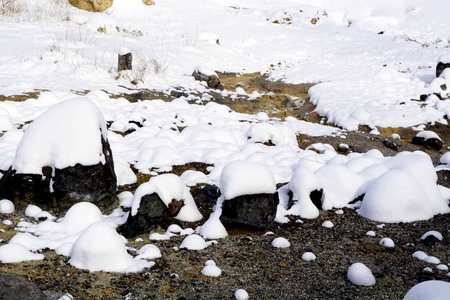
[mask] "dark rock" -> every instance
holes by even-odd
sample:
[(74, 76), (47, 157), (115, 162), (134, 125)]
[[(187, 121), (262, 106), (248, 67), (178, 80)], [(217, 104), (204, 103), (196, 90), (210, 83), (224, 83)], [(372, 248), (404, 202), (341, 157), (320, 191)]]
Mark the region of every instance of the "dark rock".
[(55, 169), (52, 177), (52, 167), (42, 167), (43, 176), (38, 174), (20, 174), (10, 168), (0, 180), (0, 196), (12, 200), (18, 207), (25, 207), (30, 203), (38, 206), (45, 210), (60, 210), (64, 211), (70, 208), (73, 204), (84, 201), (93, 203), (106, 212), (111, 210), (118, 200), (115, 194), (117, 186), (117, 181), (114, 169), (114, 164), (110, 147), (109, 142), (102, 137), (102, 142), (103, 152), (105, 159), (105, 164), (100, 163), (90, 166), (83, 166), (78, 164), (74, 166), (61, 169)]
[(281, 103), (281, 105), (286, 107), (291, 106), (292, 106), (292, 101), (288, 98), (284, 99)]
[(446, 68), (450, 68), (450, 63), (448, 63), (438, 62), (437, 66), (436, 67), (436, 77), (439, 77)]
[(118, 230), (127, 238), (131, 238), (141, 234), (148, 233), (157, 226), (167, 226), (175, 222), (174, 221), (173, 217), (177, 215), (184, 204), (184, 200), (172, 200), (168, 207), (167, 207), (156, 192), (152, 194), (143, 196), (141, 200), (137, 214), (133, 216), (130, 214), (126, 222)]
[(21, 299), (34, 299), (38, 300), (43, 299), (48, 299), (44, 293), (38, 288), (36, 284), (26, 279), (25, 277), (14, 274), (0, 272), (0, 299), (10, 300)]
[(450, 170), (441, 170), (437, 171), (438, 181), (437, 179), (437, 184), (445, 187), (450, 188)]
[(195, 79), (196, 80), (200, 81), (204, 81), (206, 82), (208, 87), (210, 88), (221, 89), (222, 91), (223, 87), (223, 86), (220, 81), (218, 76), (215, 74), (211, 75), (207, 75), (197, 70), (195, 70), (192, 75)]
[(365, 153), (369, 151), (366, 148), (358, 146), (353, 146), (355, 147), (351, 147), (352, 151), (358, 153)]
[(384, 146), (388, 148), (398, 152), (398, 148), (397, 145), (393, 142), (387, 141), (389, 140), (384, 140), (382, 143)]
[(193, 197), (196, 203), (216, 203), (217, 199), (221, 196), (220, 190), (217, 186), (211, 185), (207, 185), (196, 194), (193, 194)]
[[(322, 209), (322, 205), (323, 189), (319, 189), (321, 190), (315, 190), (310, 193), (310, 198), (313, 204), (320, 210)], [(293, 194), (291, 190), (289, 190), (288, 194), (289, 198), (288, 205), (287, 203), (287, 208), (288, 210), (292, 207), (295, 202), (295, 201), (293, 198)]]
[(279, 201), (277, 192), (273, 194), (260, 194), (239, 196), (229, 200), (225, 200), (222, 206), (222, 214), (220, 218), (221, 222), (227, 227), (231, 228), (236, 227), (248, 227), (260, 229), (264, 229), (270, 227), (275, 219), (277, 207)]
[(422, 240), (424, 245), (428, 247), (432, 247), (433, 246), (438, 242), (440, 241), (436, 236), (432, 235), (428, 235), (425, 239)]
[(126, 53), (124, 54), (119, 54), (118, 57), (118, 72), (120, 72), (126, 70), (132, 70), (132, 54), (130, 53)]
[(417, 145), (421, 145), (427, 148), (432, 149), (438, 151), (442, 148), (443, 144), (443, 143), (440, 139), (434, 138), (430, 138), (426, 139), (422, 137), (415, 136), (412, 140), (412, 143)]
[(170, 96), (174, 97), (175, 98), (186, 97), (190, 96), (186, 93), (181, 91), (173, 90), (170, 92)]

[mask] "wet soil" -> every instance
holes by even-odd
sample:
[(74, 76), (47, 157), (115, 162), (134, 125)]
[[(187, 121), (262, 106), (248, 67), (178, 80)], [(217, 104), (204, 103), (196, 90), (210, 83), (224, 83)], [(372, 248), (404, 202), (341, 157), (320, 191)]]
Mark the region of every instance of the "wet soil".
[[(77, 269), (68, 264), (68, 258), (56, 255), (54, 251), (44, 250), (45, 260), (12, 264), (0, 263), (0, 271), (23, 275), (49, 295), (58, 296), (69, 293), (76, 299), (234, 299), (234, 292), (238, 289), (245, 289), (253, 299), (402, 299), (408, 290), (419, 282), (431, 279), (449, 281), (448, 271), (438, 269), (433, 265), (412, 257), (413, 252), (420, 250), (439, 259), (444, 264), (450, 263), (450, 215), (439, 215), (428, 221), (384, 225), (362, 218), (353, 209), (345, 208), (342, 214), (331, 211), (321, 211), (319, 218), (303, 221), (293, 217), (288, 224), (276, 224), (264, 231), (234, 230), (229, 232), (229, 236), (201, 251), (178, 250), (184, 237), (176, 236), (167, 241), (150, 241), (147, 234), (138, 237), (143, 240), (129, 240), (130, 254), (149, 242), (159, 247), (163, 255), (150, 270), (136, 274), (124, 274), (100, 272), (89, 272)], [(263, 96), (255, 100), (250, 100), (245, 96), (234, 98), (224, 95), (218, 90), (210, 90), (208, 94), (211, 100), (228, 106), (238, 112), (249, 113), (266, 112), (270, 117), (282, 119), (289, 115), (306, 121), (326, 124), (326, 119), (316, 114), (307, 93), (312, 84), (287, 85), (281, 82), (269, 82), (266, 76), (259, 74), (220, 74), (220, 79), (226, 90), (234, 91), (239, 86), (249, 93), (256, 90)], [(304, 149), (315, 143), (328, 143), (344, 155), (347, 151), (362, 152), (372, 149), (378, 149), (385, 155), (392, 156), (399, 152), (420, 150), (428, 153), (436, 166), (441, 155), (446, 151), (450, 136), (448, 126), (438, 125), (426, 127), (436, 132), (444, 140), (444, 149), (437, 151), (410, 143), (417, 132), (410, 128), (378, 128), (381, 134), (373, 136), (368, 128), (363, 127), (357, 132), (346, 132), (344, 137), (314, 137), (303, 135), (298, 136), (299, 147)], [(371, 269), (376, 278), (376, 285), (369, 287), (354, 286), (347, 278), (347, 270), (353, 262), (362, 262)], [(33, 221), (26, 217), (23, 210), (18, 209), (12, 215), (0, 214), (0, 220), (11, 220), (14, 225), (8, 226), (0, 222), (0, 245), (5, 244), (18, 232), (13, 228), (22, 220)], [(112, 97), (124, 97), (131, 101), (146, 99), (162, 99), (169, 102), (187, 92), (179, 89), (171, 93), (157, 93), (145, 90), (139, 90), (131, 94), (112, 95)], [(201, 272), (205, 262), (211, 258), (223, 272), (219, 277), (203, 276)], [(435, 230), (443, 233), (444, 241), (427, 244), (419, 239), (426, 231)], [(173, 167), (173, 173), (180, 174), (189, 169), (205, 171), (209, 165), (198, 163)], [(271, 241), (278, 236), (287, 238), (292, 245), (283, 249), (271, 247)], [(214, 202), (200, 200), (197, 204), (205, 218), (211, 213)], [(120, 187), (120, 191), (128, 190), (133, 192), (140, 183), (148, 181), (150, 175), (138, 174), (138, 184)], [(387, 248), (377, 244), (382, 237), (390, 237), (397, 245), (393, 248)], [(300, 258), (304, 252), (313, 252), (317, 257), (315, 261), (305, 261)], [(21, 101), (38, 95), (38, 93), (0, 99)], [(179, 224), (184, 228), (194, 228), (203, 222)], [(203, 189), (200, 185), (191, 190), (195, 198)], [(327, 229), (321, 225), (327, 219), (336, 226)], [(402, 140), (391, 140), (392, 133), (398, 133)], [(370, 229), (376, 233), (375, 237), (365, 235)], [(154, 231), (162, 233), (166, 228), (160, 228)], [(397, 151), (387, 141), (396, 144)], [(432, 272), (423, 271), (427, 267), (431, 268)], [(200, 99), (202, 94), (194, 95)]]

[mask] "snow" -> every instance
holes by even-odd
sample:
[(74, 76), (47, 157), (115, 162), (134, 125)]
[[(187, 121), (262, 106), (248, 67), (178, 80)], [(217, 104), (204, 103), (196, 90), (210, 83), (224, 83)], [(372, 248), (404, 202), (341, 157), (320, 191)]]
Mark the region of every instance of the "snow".
[(290, 247), (291, 244), (290, 243), (288, 240), (282, 237), (278, 237), (273, 240), (272, 239), (271, 245), (276, 248), (286, 248)]
[(365, 235), (375, 237), (376, 235), (377, 234), (373, 231), (369, 231), (365, 233), (367, 234)]
[(328, 221), (324, 221), (322, 224), (322, 227), (329, 228), (335, 227), (334, 226), (334, 224), (330, 221), (326, 220)]
[(92, 102), (86, 99), (73, 98), (57, 104), (48, 109), (28, 126), (23, 137), (18, 145), (15, 158), (12, 167), (17, 173), (26, 174), (42, 174), (42, 168), (45, 166), (61, 169), (79, 164), (88, 166), (106, 162), (102, 152), (101, 134), (106, 137), (106, 125), (102, 114), (98, 107)]
[(182, 242), (179, 248), (181, 249), (185, 248), (189, 250), (202, 250), (206, 248), (213, 243), (211, 242), (213, 241), (207, 242), (205, 241), (202, 236), (195, 234), (191, 234), (193, 235), (188, 235)]
[(353, 263), (348, 270), (347, 274), (347, 278), (349, 279), (352, 284), (360, 286), (371, 286), (375, 284), (375, 279), (371, 271), (368, 267), (361, 263)]
[(388, 248), (391, 248), (395, 246), (395, 244), (393, 240), (389, 238), (383, 238), (379, 241), (379, 245), (381, 245)]
[[(450, 86), (449, 69), (435, 79), (436, 61), (449, 62), (448, 0), (435, 0), (432, 5), (423, 1), (312, 1), (244, 1), (231, 10), (229, 1), (194, 1), (170, 0), (149, 8), (138, 1), (117, 0), (106, 13), (85, 13), (72, 8), (63, 10), (46, 0), (36, 3), (18, 0), (26, 3), (30, 12), (14, 16), (0, 16), (0, 94), (6, 96), (46, 90), (23, 101), (0, 101), (0, 169), (5, 172), (11, 165), (17, 173), (42, 174), (42, 167), (62, 168), (78, 164), (90, 165), (104, 162), (100, 137), (110, 141), (119, 187), (136, 183), (138, 179), (131, 167), (152, 178), (135, 191), (119, 194), (120, 206), (136, 214), (143, 195), (156, 192), (167, 206), (173, 200), (184, 200), (184, 206), (176, 217), (178, 221), (195, 222), (203, 219), (188, 188), (208, 184), (219, 186), (222, 194), (210, 216), (195, 229), (170, 226), (164, 234), (152, 233), (148, 238), (153, 241), (169, 240), (174, 235), (186, 236), (179, 247), (191, 250), (205, 249), (213, 242), (205, 240), (225, 238), (228, 234), (220, 219), (222, 202), (239, 196), (258, 193), (276, 193), (278, 184), (287, 184), (278, 190), (280, 201), (276, 221), (289, 222), (288, 214), (309, 220), (319, 217), (319, 210), (310, 199), (310, 192), (323, 189), (322, 205), (324, 210), (341, 209), (361, 195), (365, 195), (358, 212), (364, 218), (385, 223), (414, 222), (449, 212), (449, 190), (436, 185), (436, 171), (430, 158), (423, 152), (403, 152), (388, 158), (375, 149), (364, 153), (338, 154), (330, 144), (314, 144), (304, 151), (298, 147), (297, 135), (346, 137), (346, 130), (358, 130), (360, 125), (367, 125), (373, 134), (380, 132), (379, 127), (415, 127), (418, 137), (439, 138), (434, 132), (425, 130), (425, 124), (446, 124), (450, 113), (450, 102), (437, 97), (448, 98), (449, 90), (440, 89), (443, 84)], [(16, 226), (19, 231), (0, 251), (1, 262), (44, 258), (35, 251), (49, 249), (66, 256), (75, 267), (91, 271), (138, 272), (153, 266), (146, 260), (161, 257), (160, 249), (150, 244), (142, 246), (135, 258), (128, 254), (123, 239), (115, 230), (126, 214), (103, 216), (97, 207), (89, 203), (74, 205), (60, 221), (35, 206), (29, 206), (24, 214), (35, 219), (48, 218), (41, 223), (21, 222)], [(211, 93), (203, 83), (194, 80), (191, 75), (194, 69), (213, 76), (219, 72), (258, 73), (288, 83), (318, 83), (308, 91), (315, 111), (336, 127), (310, 123), (291, 117), (278, 119), (263, 111), (256, 114), (236, 113), (226, 106), (208, 101)], [(106, 94), (132, 93), (129, 90), (152, 89), (166, 94), (175, 88), (195, 94), (169, 101), (142, 99), (132, 102)], [(355, 284), (372, 285), (374, 281), (370, 271), (360, 263), (349, 268), (348, 279)], [(257, 102), (265, 92), (239, 86), (221, 94)], [(206, 172), (188, 170), (180, 176), (158, 173), (171, 171), (173, 166), (193, 162), (210, 164)], [(117, 54), (133, 53), (133, 69), (117, 77)], [(413, 256), (444, 270), (438, 258), (416, 251)], [(0, 213), (14, 213), (13, 202), (0, 200)], [(274, 247), (289, 247), (288, 239), (276, 238), (271, 242)], [(450, 168), (450, 154), (441, 156), (441, 169)], [(209, 263), (205, 276), (218, 273), (217, 267)], [(239, 289), (235, 294), (236, 299), (248, 299), (248, 293)], [(394, 246), (394, 241), (385, 238), (379, 242), (385, 246)], [(442, 240), (438, 232), (427, 232), (422, 239), (431, 234)], [(294, 204), (288, 210), (289, 190)], [(425, 101), (416, 101), (420, 95), (429, 95)], [(400, 140), (399, 134), (392, 134), (391, 139)], [(98, 33), (97, 28), (106, 28), (106, 33)], [(330, 228), (333, 224), (327, 220), (323, 225)], [(14, 222), (3, 220), (10, 227)], [(377, 236), (373, 230), (367, 236)], [(339, 147), (349, 149), (348, 143)]]
[(22, 245), (18, 244), (11, 243), (0, 247), (0, 261), (3, 263), (15, 263), (25, 261), (38, 260), (42, 260), (46, 257), (42, 254), (37, 254), (30, 251)]
[(244, 161), (235, 161), (226, 165), (223, 169), (220, 179), (220, 190), (226, 200), (232, 199), (239, 196), (253, 194), (265, 194), (263, 193), (272, 194), (276, 192), (276, 184), (270, 169), (263, 165)]
[(427, 232), (419, 239), (424, 240), (429, 236), (434, 236), (437, 240), (442, 241), (443, 239), (443, 237), (441, 233), (437, 231), (429, 231)]
[(201, 273), (205, 276), (214, 277), (218, 277), (222, 274), (222, 270), (216, 266), (216, 264), (213, 260), (209, 260), (205, 262), (205, 266), (201, 271)]
[(235, 291), (234, 295), (236, 300), (245, 300), (249, 299), (249, 295), (248, 295), (247, 291), (246, 291), (243, 289), (239, 289)]
[(7, 199), (4, 199), (0, 200), (0, 214), (10, 214), (14, 212), (15, 208), (13, 202)]
[(306, 252), (304, 253), (303, 253), (301, 258), (303, 259), (301, 260), (310, 261), (315, 261), (316, 257), (316, 255), (314, 253), (310, 252)]
[(424, 130), (416, 134), (416, 137), (423, 138), (424, 140), (433, 139), (438, 139), (436, 140), (442, 141), (442, 140), (436, 133), (432, 131), (428, 131)]
[(137, 251), (138, 256), (137, 254), (136, 259), (146, 259), (153, 260), (151, 259), (161, 258), (162, 256), (161, 252), (157, 246), (151, 244), (147, 244), (143, 246)]
[(450, 294), (450, 283), (442, 281), (436, 280), (430, 281), (425, 281), (418, 284), (411, 288), (408, 292), (403, 299), (406, 300), (417, 300), (426, 299), (443, 300), (448, 299), (448, 295)]
[(105, 222), (97, 222), (90, 225), (80, 236), (75, 242), (71, 251), (69, 263), (75, 267), (81, 269), (89, 270), (91, 272), (99, 271), (128, 273), (141, 272), (143, 269), (152, 267), (155, 263), (133, 258), (128, 254), (125, 246), (124, 239), (116, 232), (114, 228), (109, 225)]
[(198, 210), (193, 198), (189, 191), (189, 189), (179, 177), (173, 174), (164, 174), (154, 177), (152, 177), (149, 182), (140, 185), (134, 194), (131, 213), (133, 216), (137, 214), (140, 203), (143, 196), (157, 193), (167, 207), (172, 200), (178, 201), (182, 200), (184, 205), (183, 206), (175, 218), (182, 221), (190, 222), (194, 222), (202, 219), (203, 217)]

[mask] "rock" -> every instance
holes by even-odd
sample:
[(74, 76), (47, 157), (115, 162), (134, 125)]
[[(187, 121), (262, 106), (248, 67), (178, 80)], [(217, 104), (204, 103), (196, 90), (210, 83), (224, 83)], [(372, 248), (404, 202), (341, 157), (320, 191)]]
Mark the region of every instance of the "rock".
[(0, 180), (0, 195), (11, 200), (19, 207), (26, 207), (29, 203), (34, 204), (46, 210), (66, 210), (76, 203), (85, 201), (90, 202), (98, 206), (105, 212), (110, 211), (118, 200), (116, 196), (117, 181), (114, 169), (114, 165), (109, 142), (102, 137), (103, 152), (105, 157), (105, 164), (100, 163), (90, 166), (85, 166), (78, 164), (74, 166), (61, 169), (55, 168), (53, 177), (51, 167), (43, 167), (42, 172), (44, 176), (37, 174), (20, 174), (10, 168)]
[(0, 180), (0, 196), (12, 200), (16, 206), (25, 207), (29, 204), (35, 204), (46, 210), (66, 210), (78, 202), (86, 201), (94, 203), (108, 213), (118, 201), (115, 195), (117, 184), (112, 153), (106, 134), (106, 123), (98, 107), (91, 100), (80, 98), (63, 101), (51, 107), (29, 125), (17, 148), (15, 158), (12, 165)]
[(424, 147), (438, 151), (442, 148), (443, 144), (442, 140), (441, 140), (437, 134), (431, 131), (423, 131), (419, 133), (412, 139), (412, 143), (415, 144), (424, 146)]
[(206, 185), (203, 189), (198, 192), (197, 194), (193, 195), (195, 202), (200, 203), (216, 203), (217, 199), (219, 198), (221, 193), (220, 192), (219, 188), (213, 185)]
[(277, 192), (273, 194), (259, 194), (239, 196), (229, 200), (224, 200), (222, 207), (222, 214), (220, 218), (221, 222), (227, 227), (249, 227), (259, 229), (264, 229), (270, 227), (275, 219), (277, 207), (279, 201)]
[(446, 68), (450, 68), (450, 62), (438, 62), (437, 66), (436, 67), (436, 77), (439, 77)]
[(386, 147), (393, 150), (398, 152), (398, 148), (396, 144), (395, 143), (388, 140), (383, 140), (382, 144)]
[(118, 72), (129, 70), (132, 70), (132, 53), (126, 50), (118, 54)]
[(441, 170), (437, 171), (438, 181), (437, 179), (437, 184), (445, 187), (450, 188), (450, 170)]
[(207, 70), (206, 71), (200, 68), (198, 68), (193, 72), (192, 76), (198, 81), (204, 81), (206, 82), (208, 87), (211, 88), (219, 89), (223, 89), (223, 86), (220, 81), (218, 75), (214, 72)]
[(178, 201), (176, 200), (172, 200), (167, 207), (156, 192), (152, 194), (143, 196), (140, 203), (137, 214), (133, 216), (130, 214), (125, 224), (124, 224), (118, 229), (127, 239), (141, 234), (148, 233), (154, 228), (159, 225), (162, 226), (167, 226), (174, 223), (174, 218), (179, 212), (184, 204), (183, 200)]
[(113, 0), (68, 0), (71, 5), (83, 10), (91, 12), (102, 12), (106, 10), (112, 6), (113, 2)]
[(152, 0), (142, 0), (142, 2), (146, 5), (150, 5), (148, 6), (152, 5), (155, 5), (155, 2)]
[(30, 281), (29, 281), (24, 277), (14, 274), (0, 272), (0, 299), (37, 299), (35, 300), (43, 299), (47, 299), (46, 295), (37, 287), (37, 285)]

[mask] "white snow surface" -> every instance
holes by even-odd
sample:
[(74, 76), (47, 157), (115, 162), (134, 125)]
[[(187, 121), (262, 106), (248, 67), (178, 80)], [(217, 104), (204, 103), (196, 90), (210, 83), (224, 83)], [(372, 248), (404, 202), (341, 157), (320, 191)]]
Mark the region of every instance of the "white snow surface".
[(425, 281), (418, 284), (411, 288), (402, 300), (421, 300), (426, 299), (441, 300), (445, 300), (449, 298), (450, 292), (450, 283), (448, 282), (437, 280), (433, 280), (429, 281)]
[(353, 263), (348, 270), (347, 274), (347, 278), (355, 285), (362, 286), (371, 286), (375, 284), (375, 278), (372, 273), (370, 269), (368, 267), (361, 263)]
[(117, 233), (115, 229), (105, 222), (97, 222), (90, 225), (79, 237), (75, 242), (71, 252), (69, 263), (79, 269), (85, 269), (93, 272), (97, 271), (116, 272), (130, 273), (139, 272), (146, 268), (152, 267), (155, 263), (135, 258), (128, 254), (125, 245), (124, 238)]
[(13, 202), (7, 199), (4, 199), (0, 200), (0, 214), (10, 214), (14, 212), (15, 208)]
[[(78, 164), (89, 166), (100, 162), (105, 163), (105, 159), (102, 150), (101, 135), (106, 135), (106, 125), (101, 112), (95, 104), (86, 98), (66, 100), (51, 107), (29, 125), (17, 148), (16, 155), (12, 167), (17, 173), (26, 174), (42, 174), (42, 167), (47, 166), (60, 169)], [(41, 98), (46, 98), (45, 93)]]
[(288, 240), (282, 237), (278, 237), (273, 240), (272, 239), (271, 245), (276, 248), (286, 248), (290, 247), (291, 244), (290, 243)]

